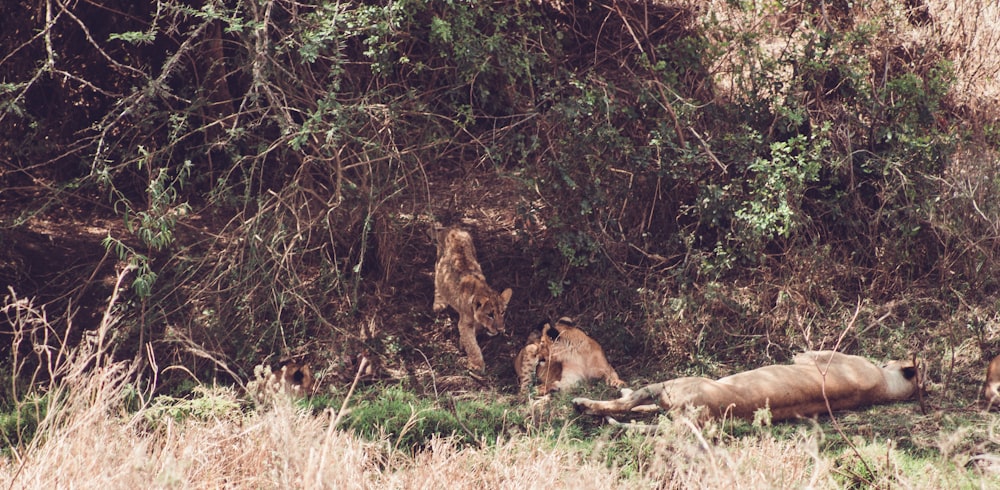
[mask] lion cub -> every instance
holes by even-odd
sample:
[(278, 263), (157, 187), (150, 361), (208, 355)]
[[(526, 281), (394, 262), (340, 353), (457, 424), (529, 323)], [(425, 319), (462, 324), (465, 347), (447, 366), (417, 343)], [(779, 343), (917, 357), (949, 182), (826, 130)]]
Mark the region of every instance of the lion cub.
[(608, 362), (600, 345), (576, 326), (572, 319), (562, 316), (553, 327), (548, 323), (541, 324), (529, 337), (529, 342), (515, 360), (515, 366), (522, 392), (526, 392), (531, 383), (531, 375), (536, 376), (541, 384), (543, 394), (566, 389), (584, 380), (602, 379), (609, 385), (620, 387), (625, 385), (614, 369)]
[(312, 395), (315, 385), (315, 381), (309, 365), (298, 361), (281, 361), (279, 368), (273, 369), (263, 363), (254, 368), (255, 379), (250, 381), (247, 386), (248, 390), (257, 401), (273, 400), (278, 395), (284, 395), (294, 399)]
[(541, 335), (548, 323), (543, 323), (534, 328), (529, 335), (527, 344), (519, 351), (514, 360), (514, 367), (517, 378), (519, 382), (519, 391), (522, 393), (527, 393), (536, 378), (540, 378), (544, 353), (547, 357), (547, 353), (541, 352)]
[(513, 291), (508, 288), (499, 294), (487, 284), (480, 265), (476, 258), (475, 248), (469, 233), (458, 228), (446, 228), (436, 223), (434, 233), (437, 243), (437, 260), (435, 268), (435, 285), (433, 311), (438, 313), (450, 306), (459, 313), (458, 326), (461, 346), (467, 355), (469, 368), (481, 372), (486, 368), (476, 337), (478, 331), (485, 330), (488, 335), (493, 336), (504, 331), (504, 314)]
[(984, 396), (987, 410), (1000, 408), (1000, 356), (996, 356), (990, 363), (987, 370), (984, 391)]

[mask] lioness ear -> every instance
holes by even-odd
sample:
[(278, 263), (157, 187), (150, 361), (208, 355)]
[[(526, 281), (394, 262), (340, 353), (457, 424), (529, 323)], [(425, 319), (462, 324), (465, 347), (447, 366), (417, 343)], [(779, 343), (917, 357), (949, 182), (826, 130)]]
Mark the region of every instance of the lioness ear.
[(500, 295), (500, 299), (502, 303), (505, 309), (512, 295), (512, 291), (510, 288), (506, 288)]
[(910, 366), (902, 368), (902, 373), (905, 379), (909, 380), (917, 376), (918, 372), (918, 368), (915, 366)]

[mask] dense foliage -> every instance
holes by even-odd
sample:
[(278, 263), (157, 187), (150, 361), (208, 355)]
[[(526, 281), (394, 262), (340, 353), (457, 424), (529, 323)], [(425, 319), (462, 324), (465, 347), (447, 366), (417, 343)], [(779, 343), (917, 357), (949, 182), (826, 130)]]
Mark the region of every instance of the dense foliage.
[[(1000, 177), (990, 150), (997, 142), (991, 105), (958, 101), (955, 81), (971, 82), (955, 60), (965, 53), (941, 25), (887, 2), (841, 9), (816, 1), (761, 7), (755, 2), (465, 1), (421, 0), (354, 2), (123, 0), (65, 3), (54, 1), (5, 3), (0, 92), (2, 242), (17, 243), (37, 237), (39, 219), (62, 225), (114, 218), (98, 238), (114, 257), (95, 256), (72, 276), (31, 264), (54, 260), (48, 250), (16, 245), (5, 247), (2, 271), (21, 296), (43, 295), (53, 314), (70, 318), (87, 298), (104, 299), (114, 258), (131, 268), (112, 338), (119, 358), (156, 354), (195, 373), (247, 378), (252, 366), (270, 356), (310, 351), (335, 373), (361, 351), (392, 367), (422, 362), (438, 348), (425, 346), (429, 313), (433, 248), (424, 232), (434, 220), (473, 227), (488, 278), (516, 289), (510, 318), (516, 335), (540, 316), (581, 315), (611, 352), (636, 354), (623, 361), (630, 373), (777, 357), (804, 346), (831, 346), (839, 338), (864, 349), (900, 355), (938, 341), (953, 347), (976, 335), (984, 342), (996, 296)], [(76, 317), (70, 343), (100, 323)], [(77, 238), (63, 242), (72, 257), (97, 244)], [(492, 352), (506, 366), (517, 336)], [(640, 360), (643, 352), (661, 359), (653, 369)]]

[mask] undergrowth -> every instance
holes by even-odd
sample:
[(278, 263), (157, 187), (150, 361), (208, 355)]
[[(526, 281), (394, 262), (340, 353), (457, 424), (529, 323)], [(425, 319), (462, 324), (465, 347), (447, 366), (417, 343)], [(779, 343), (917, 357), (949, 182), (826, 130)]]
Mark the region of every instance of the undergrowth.
[[(8, 482), (28, 487), (75, 480), (115, 486), (388, 486), (566, 486), (579, 481), (601, 488), (630, 485), (866, 487), (985, 484), (995, 481), (997, 440), (989, 417), (974, 410), (983, 364), (1000, 351), (998, 256), (1000, 229), (997, 87), (1000, 10), (988, 1), (756, 2), (518, 1), (481, 3), (416, 0), (381, 2), (110, 1), (3, 5), (0, 12), (12, 28), (0, 43), (0, 133), (0, 275), (6, 279), (2, 353), (11, 359), (0, 417)], [(633, 385), (686, 374), (713, 376), (786, 360), (801, 350), (832, 347), (878, 359), (919, 357), (926, 360), (931, 414), (845, 416), (819, 425), (698, 427), (682, 419), (664, 422), (661, 436), (621, 435), (572, 413), (564, 394), (534, 405), (514, 397), (510, 363), (530, 324), (564, 315), (574, 316)], [(434, 248), (425, 232), (434, 220), (470, 228), (489, 281), (515, 290), (507, 318), (510, 334), (485, 340), (488, 390), (461, 370), (453, 318), (430, 312)], [(288, 406), (249, 403), (241, 390), (256, 366), (291, 358), (313, 364), (320, 388), (311, 400)], [(343, 395), (361, 359), (373, 360), (357, 393)], [(407, 388), (448, 376), (441, 392)], [(124, 451), (87, 452), (104, 439)], [(88, 470), (121, 467), (96, 477)]]

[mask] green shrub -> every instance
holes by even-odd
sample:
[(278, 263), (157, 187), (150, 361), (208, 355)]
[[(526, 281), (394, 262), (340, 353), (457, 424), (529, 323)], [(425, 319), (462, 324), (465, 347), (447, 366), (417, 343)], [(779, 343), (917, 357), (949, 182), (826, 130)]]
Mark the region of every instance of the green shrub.
[(50, 396), (38, 394), (26, 396), (12, 405), (4, 406), (0, 411), (0, 432), (3, 438), (2, 444), (3, 450), (2, 455), (6, 457), (12, 456), (11, 451), (19, 451), (33, 439), (38, 428), (39, 422), (44, 419), (49, 408)]

